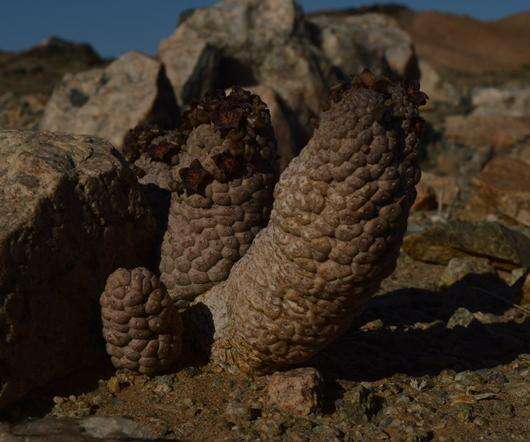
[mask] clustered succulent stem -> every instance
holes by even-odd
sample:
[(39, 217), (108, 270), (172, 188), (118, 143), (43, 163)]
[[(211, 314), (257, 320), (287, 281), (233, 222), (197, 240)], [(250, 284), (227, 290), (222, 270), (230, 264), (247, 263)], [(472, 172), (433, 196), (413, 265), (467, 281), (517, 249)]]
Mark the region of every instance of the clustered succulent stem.
[[(427, 100), (416, 83), (400, 83), (377, 79), (365, 71), (359, 78), (332, 91), (328, 109), (322, 113), (318, 127), (309, 143), (283, 173), (274, 191), (274, 203), (268, 226), (259, 232), (242, 258), (228, 268), (223, 268), (223, 278), (204, 280), (207, 289), (191, 290), (192, 297), (200, 295), (186, 312), (185, 339), (192, 339), (200, 350), (208, 352), (216, 363), (248, 373), (265, 373), (306, 361), (346, 330), (367, 299), (377, 290), (382, 280), (393, 272), (406, 228), (409, 210), (416, 196), (415, 185), (419, 181), (418, 144), (422, 126), (417, 107)], [(229, 190), (226, 185), (216, 184), (215, 167), (234, 170), (233, 152), (228, 149), (226, 158), (213, 150), (217, 160), (209, 172), (196, 162), (197, 154), (182, 157), (185, 169), (181, 168), (177, 180), (192, 204), (198, 226), (198, 237), (224, 217), (210, 221), (198, 218), (207, 212), (200, 212), (213, 198), (217, 188), (225, 195)], [(182, 254), (187, 247), (196, 254), (202, 250), (169, 229), (166, 238), (166, 267), (162, 269), (162, 280), (179, 268), (185, 279), (191, 275), (189, 262), (195, 255)], [(247, 108), (233, 107), (228, 102), (227, 112), (216, 114), (214, 124), (233, 135), (233, 147), (253, 130), (240, 134), (234, 133), (234, 124), (242, 119)], [(244, 160), (253, 164), (255, 150)], [(174, 194), (174, 207), (178, 207), (180, 194)], [(229, 207), (237, 206), (237, 198), (229, 201)], [(168, 274), (167, 262), (175, 263)], [(206, 138), (213, 136), (204, 126)], [(225, 216), (226, 225), (234, 221)], [(205, 259), (199, 259), (199, 265), (204, 265)]]

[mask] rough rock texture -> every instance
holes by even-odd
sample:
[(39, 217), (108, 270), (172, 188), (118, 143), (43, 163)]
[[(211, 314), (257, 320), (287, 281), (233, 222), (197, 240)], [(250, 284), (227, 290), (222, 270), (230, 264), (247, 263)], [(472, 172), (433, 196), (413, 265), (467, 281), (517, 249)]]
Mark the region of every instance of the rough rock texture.
[(136, 179), (121, 157), (108, 142), (92, 137), (17, 131), (0, 131), (0, 278), (0, 408), (17, 399), (30, 390), (99, 360), (99, 332), (97, 300), (109, 273), (120, 266), (149, 265), (152, 260), (154, 233), (154, 220), (137, 186)]
[(444, 123), (445, 135), (449, 140), (453, 140), (471, 146), (490, 145), (499, 152), (508, 149), (517, 144), (530, 139), (530, 117), (513, 117), (502, 115), (480, 115), (472, 114), (467, 116), (457, 115), (449, 116)]
[(46, 130), (79, 134), (96, 135), (107, 139), (117, 146), (121, 146), (128, 130), (143, 122), (155, 122), (163, 126), (173, 127), (178, 121), (178, 109), (174, 94), (161, 63), (146, 55), (136, 52), (128, 52), (105, 68), (99, 68), (75, 74), (67, 74), (57, 86), (47, 105), (40, 127)]
[(217, 79), (215, 72), (219, 65), (220, 53), (219, 49), (211, 44), (206, 40), (199, 37), (190, 36), (186, 39), (170, 38), (162, 41), (159, 46), (158, 55), (167, 69), (167, 73), (179, 101), (183, 103), (188, 103), (202, 96), (202, 95), (215, 87)]
[(160, 440), (154, 432), (131, 419), (119, 417), (97, 417), (93, 416), (82, 419), (46, 417), (12, 425), (4, 424), (0, 428), (0, 440), (8, 442), (69, 442), (112, 441), (126, 441), (130, 442), (152, 440)]
[(318, 26), (320, 33), (321, 46), (327, 57), (347, 75), (354, 75), (360, 73), (363, 69), (368, 68), (380, 74), (387, 74), (389, 69), (399, 76), (418, 79), (418, 64), (410, 36), (400, 28), (397, 22), (390, 17), (382, 14), (370, 13), (343, 17), (320, 15), (312, 16), (310, 21)]
[(418, 66), (420, 71), (422, 88), (429, 97), (429, 104), (428, 108), (435, 105), (437, 103), (445, 103), (454, 106), (459, 105), (463, 99), (456, 87), (449, 82), (442, 79), (440, 75), (431, 64), (424, 60), (420, 60)]
[(472, 182), (476, 189), (479, 197), (495, 212), (499, 212), (503, 215), (512, 219), (526, 226), (530, 226), (530, 164), (514, 159), (506, 157), (497, 157), (488, 162), (485, 167), (478, 176), (474, 178)]
[[(313, 46), (305, 32), (303, 12), (293, 0), (223, 0), (208, 8), (194, 10), (177, 28), (172, 36), (162, 41), (159, 46), (159, 57), (168, 68), (168, 76), (181, 103), (200, 98), (199, 94), (204, 88), (193, 85), (215, 84), (219, 89), (237, 85), (245, 87), (260, 84), (273, 88), (296, 114), (304, 127), (308, 128), (312, 117), (319, 112), (321, 104), (327, 94), (326, 74), (331, 68), (317, 47)], [(205, 56), (206, 48), (215, 48), (219, 55), (216, 63), (215, 56)], [(189, 57), (182, 57), (182, 48), (192, 52)]]
[(109, 276), (105, 289), (100, 299), (103, 322), (103, 335), (107, 343), (106, 347), (115, 368), (125, 368), (147, 374), (160, 373), (170, 368), (180, 354), (182, 346), (182, 322), (179, 314), (164, 287), (160, 285), (158, 278), (145, 268), (137, 268), (131, 271), (121, 268)]
[(460, 189), (457, 181), (454, 177), (448, 176), (443, 176), (428, 172), (422, 171), (422, 176), (417, 188), (418, 196), (413, 206), (412, 210), (419, 210), (449, 207), (453, 206), (460, 193)]
[(259, 97), (241, 89), (235, 89), (228, 95), (221, 91), (207, 96), (183, 116), (182, 126), (179, 130), (185, 141), (177, 151), (171, 171), (173, 189), (167, 229), (162, 246), (160, 269), (162, 281), (179, 307), (183, 307), (196, 296), (203, 293), (214, 285), (226, 279), (233, 265), (244, 255), (258, 232), (267, 224), (272, 204), (272, 192), (276, 177), (275, 172), (276, 144), (268, 110)]
[(498, 223), (492, 222), (483, 222), (475, 223), (464, 221), (452, 220), (445, 223), (437, 223), (421, 232), (408, 235), (405, 239), (403, 246), (404, 251), (416, 260), (441, 264), (446, 264), (453, 258), (462, 258), (469, 256), (488, 257), (493, 266), (499, 268), (513, 268), (517, 266), (530, 266), (530, 239), (520, 232), (508, 228)]
[(481, 115), (499, 115), (519, 117), (530, 116), (530, 87), (506, 87), (496, 88), (492, 87), (486, 88), (479, 88), (472, 93), (472, 104), (475, 108), (472, 114)]
[(271, 375), (267, 388), (268, 402), (294, 415), (303, 416), (318, 412), (322, 404), (323, 379), (317, 369), (308, 367), (295, 369), (285, 372), (278, 372)]
[(420, 177), (417, 161), (418, 135), (422, 122), (417, 113), (417, 105), (425, 103), (425, 97), (414, 84), (405, 86), (376, 81), (371, 74), (365, 73), (351, 86), (336, 91), (329, 110), (322, 113), (319, 126), (308, 145), (283, 173), (275, 190), (275, 202), (268, 227), (258, 235), (247, 253), (233, 268), (227, 281), (216, 286), (198, 300), (197, 310), (205, 314), (196, 318), (199, 328), (210, 314), (214, 329), (212, 357), (220, 363), (235, 366), (245, 372), (265, 372), (305, 361), (327, 345), (350, 325), (352, 319), (383, 279), (393, 271), (407, 222), (408, 213), (416, 195), (414, 187)]
[(468, 275), (494, 275), (495, 271), (492, 266), (490, 266), (488, 258), (472, 257), (465, 257), (463, 258), (455, 258), (451, 259), (441, 276), (439, 283), (440, 287), (448, 287), (464, 279)]

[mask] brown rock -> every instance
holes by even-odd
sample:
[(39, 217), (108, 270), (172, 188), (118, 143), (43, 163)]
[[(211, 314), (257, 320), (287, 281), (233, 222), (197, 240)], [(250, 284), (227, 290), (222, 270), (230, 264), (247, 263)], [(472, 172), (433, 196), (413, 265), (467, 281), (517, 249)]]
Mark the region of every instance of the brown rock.
[(530, 239), (520, 232), (506, 227), (498, 223), (492, 222), (480, 222), (476, 223), (456, 220), (452, 220), (447, 222), (434, 224), (421, 232), (406, 236), (403, 243), (403, 250), (414, 259), (421, 261), (439, 264), (448, 264), (451, 259), (475, 256), (489, 258), (492, 265), (497, 268), (504, 269), (530, 265)]
[(108, 139), (116, 146), (121, 146), (128, 130), (145, 121), (156, 122), (164, 126), (173, 126), (178, 120), (178, 109), (174, 94), (161, 63), (146, 55), (136, 52), (128, 52), (102, 70), (98, 68), (73, 75), (68, 73), (56, 87), (46, 107), (40, 129), (78, 134), (94, 135)]
[(19, 131), (0, 131), (0, 271), (0, 373), (0, 409), (20, 398), (33, 388), (47, 385), (54, 380), (102, 360), (104, 347), (97, 330), (98, 299), (109, 273), (117, 267), (152, 263), (155, 223), (138, 188), (136, 179), (122, 158), (108, 142), (93, 137)]
[(422, 172), (422, 177), (416, 188), (418, 194), (412, 210), (416, 211), (425, 210), (431, 210), (437, 208), (449, 207), (453, 205), (458, 197), (460, 189), (455, 178), (451, 176), (443, 176), (428, 172)]
[(482, 171), (472, 182), (480, 198), (488, 205), (495, 210), (506, 216), (515, 220), (523, 225), (530, 226), (530, 165), (521, 161), (507, 157), (496, 157), (486, 164), (485, 168)]
[(416, 187), (417, 194), (416, 199), (414, 203), (411, 208), (411, 211), (415, 212), (419, 211), (428, 210), (432, 210), (436, 208), (437, 204), (436, 200), (436, 196), (433, 188), (421, 180)]
[(267, 389), (269, 403), (294, 415), (305, 416), (318, 411), (320, 407), (322, 391), (322, 378), (320, 374), (316, 369), (307, 367), (296, 369), (285, 372), (277, 372), (271, 375)]
[(445, 137), (451, 140), (470, 146), (491, 145), (495, 150), (500, 151), (504, 150), (530, 137), (530, 119), (527, 117), (514, 117), (502, 115), (472, 115), (466, 116), (457, 115), (447, 117), (445, 124)]

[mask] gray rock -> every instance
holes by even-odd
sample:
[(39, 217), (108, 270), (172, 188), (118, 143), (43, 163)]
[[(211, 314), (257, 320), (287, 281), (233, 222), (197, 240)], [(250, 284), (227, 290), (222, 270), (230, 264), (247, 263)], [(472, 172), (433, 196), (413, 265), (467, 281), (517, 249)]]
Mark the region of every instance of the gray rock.
[(170, 37), (161, 41), (159, 45), (159, 57), (168, 68), (168, 76), (179, 99), (185, 104), (199, 97), (206, 87), (212, 85), (225, 88), (233, 85), (250, 86), (259, 84), (273, 88), (299, 117), (303, 125), (309, 125), (310, 118), (318, 112), (327, 92), (327, 88), (322, 71), (326, 65), (326, 60), (316, 47), (312, 46), (305, 33), (303, 10), (292, 0), (225, 0), (203, 9), (196, 9), (181, 23)]
[(93, 137), (19, 131), (0, 131), (0, 268), (0, 360), (1, 372), (0, 409), (20, 398), (33, 388), (45, 385), (78, 369), (96, 363), (104, 354), (97, 318), (98, 300), (108, 275), (118, 266), (132, 267), (153, 262), (155, 223), (133, 174), (119, 153), (106, 141)]
[(140, 424), (130, 419), (118, 417), (106, 417), (94, 416), (79, 421), (79, 427), (91, 436), (102, 439), (113, 438), (122, 438), (155, 439), (156, 435), (153, 434), (147, 429)]
[(379, 74), (385, 73), (386, 69), (389, 68), (398, 75), (407, 76), (415, 70), (418, 71), (418, 64), (410, 36), (400, 28), (396, 20), (384, 14), (370, 13), (340, 17), (323, 15), (312, 17), (311, 21), (320, 28), (322, 48), (327, 57), (347, 75), (358, 74), (363, 68), (368, 68)]
[(45, 130), (78, 134), (94, 135), (108, 139), (116, 146), (121, 146), (127, 131), (142, 122), (149, 121), (171, 126), (178, 121), (178, 109), (174, 94), (161, 63), (150, 57), (137, 52), (128, 52), (105, 68), (99, 68), (75, 74), (67, 74), (56, 87), (46, 107), (40, 127)]
[(92, 441), (102, 440), (111, 441), (141, 441), (157, 439), (157, 435), (138, 423), (130, 419), (117, 417), (91, 417), (82, 419), (45, 417), (10, 426), (5, 425), (0, 430), (0, 440), (9, 442), (28, 441), (43, 442), (50, 441), (59, 442)]
[(500, 115), (518, 117), (530, 116), (530, 87), (526, 86), (506, 86), (504, 87), (495, 87), (477, 88), (472, 93), (472, 104), (474, 108), (473, 115)]

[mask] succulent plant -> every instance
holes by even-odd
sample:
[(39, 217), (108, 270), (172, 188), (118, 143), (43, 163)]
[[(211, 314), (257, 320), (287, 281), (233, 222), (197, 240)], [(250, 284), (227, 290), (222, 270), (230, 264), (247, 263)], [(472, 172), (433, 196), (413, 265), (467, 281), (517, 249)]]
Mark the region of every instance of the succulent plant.
[[(222, 205), (245, 217), (238, 206), (246, 200), (231, 197), (234, 188), (224, 182), (215, 156), (225, 152), (217, 151), (223, 133), (230, 133), (241, 118), (239, 111), (195, 127), (188, 137), (187, 155), (182, 155), (172, 209), (185, 200), (188, 212), (172, 213), (174, 227), (166, 232), (162, 264), (162, 281), (172, 287), (182, 288), (166, 266), (170, 260), (189, 277), (191, 290), (183, 290), (184, 296), (197, 297), (186, 313), (187, 334), (201, 350), (208, 352), (213, 360), (221, 365), (248, 373), (264, 373), (306, 361), (347, 329), (368, 298), (376, 291), (382, 280), (393, 272), (406, 227), (409, 210), (416, 196), (415, 185), (419, 181), (418, 146), (423, 121), (419, 116), (417, 108), (427, 100), (416, 82), (404, 83), (376, 79), (370, 72), (363, 72), (357, 79), (333, 89), (328, 108), (321, 115), (318, 126), (310, 142), (282, 174), (274, 192), (274, 204), (268, 225), (255, 238), (247, 252), (232, 266), (222, 267), (226, 280), (218, 276), (192, 280), (192, 269), (208, 274), (209, 256), (201, 251), (200, 242), (211, 235), (207, 230), (213, 226), (234, 225), (234, 217), (223, 214), (211, 220), (204, 211), (220, 196), (230, 204)], [(195, 233), (195, 243), (186, 240)], [(239, 251), (242, 256), (249, 242)]]
[(103, 334), (107, 343), (106, 347), (114, 366), (136, 370), (145, 374), (153, 374), (166, 370), (173, 364), (180, 353), (182, 346), (182, 320), (176, 307), (156, 276), (144, 268), (137, 268), (130, 271), (123, 269), (118, 269), (109, 276), (105, 289), (100, 299), (102, 309), (103, 329)]

